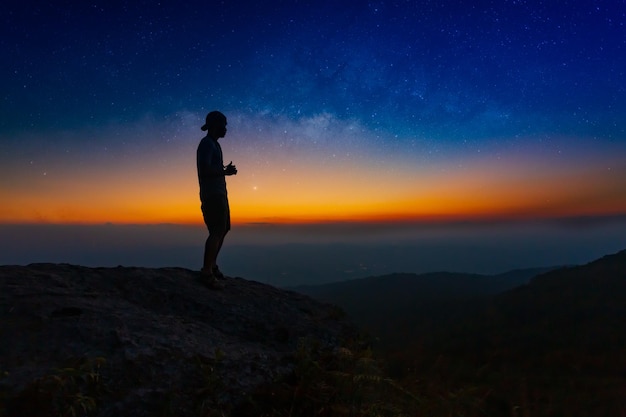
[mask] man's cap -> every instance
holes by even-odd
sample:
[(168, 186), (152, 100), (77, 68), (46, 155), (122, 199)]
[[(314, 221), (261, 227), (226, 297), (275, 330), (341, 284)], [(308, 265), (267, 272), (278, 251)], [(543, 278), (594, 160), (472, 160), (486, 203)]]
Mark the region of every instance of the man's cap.
[(211, 125), (212, 125), (218, 122), (220, 123), (226, 120), (226, 116), (222, 113), (218, 111), (212, 111), (207, 114), (205, 121), (205, 123), (201, 128), (202, 131), (207, 131)]

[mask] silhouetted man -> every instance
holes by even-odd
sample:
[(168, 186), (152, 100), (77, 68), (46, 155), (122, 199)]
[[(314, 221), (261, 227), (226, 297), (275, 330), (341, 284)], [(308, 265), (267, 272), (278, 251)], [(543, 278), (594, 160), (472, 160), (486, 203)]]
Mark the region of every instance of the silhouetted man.
[(201, 272), (202, 282), (213, 288), (222, 288), (221, 283), (217, 280), (224, 277), (217, 265), (216, 261), (224, 240), (225, 236), (230, 229), (230, 215), (225, 176), (236, 175), (238, 171), (231, 161), (227, 166), (223, 166), (223, 157), (221, 147), (217, 140), (224, 137), (227, 131), (227, 120), (225, 115), (218, 111), (212, 111), (207, 114), (205, 123), (200, 129), (208, 133), (200, 142), (197, 149), (197, 168), (200, 191), (201, 208), (204, 220), (209, 232), (205, 245), (203, 266)]

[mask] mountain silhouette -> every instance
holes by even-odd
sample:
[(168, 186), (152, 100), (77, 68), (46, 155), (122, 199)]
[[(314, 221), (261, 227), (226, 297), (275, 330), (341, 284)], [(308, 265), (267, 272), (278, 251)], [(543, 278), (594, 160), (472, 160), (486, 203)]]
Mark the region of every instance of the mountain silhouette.
[(488, 275), (442, 272), (419, 274), (394, 274), (372, 277), (314, 286), (299, 286), (292, 289), (322, 301), (339, 305), (358, 324), (379, 339), (380, 346), (393, 346), (397, 344), (403, 344), (421, 334), (430, 332), (433, 326), (439, 327), (443, 321), (450, 320), (458, 314), (463, 315), (476, 308), (485, 297), (499, 293), (526, 283), (535, 276), (555, 268), (535, 268), (516, 270), (501, 274)]
[[(562, 268), (536, 276), (529, 283), (492, 297), (466, 315), (458, 315), (443, 326), (433, 327), (431, 333), (412, 348), (405, 349), (399, 354), (410, 361), (416, 373), (458, 373), (459, 368), (472, 369), (463, 378), (481, 386), (490, 394), (492, 404), (497, 403), (503, 411), (518, 407), (518, 415), (549, 416), (602, 416), (623, 415), (626, 411), (626, 250), (580, 266)], [(431, 364), (438, 360), (444, 369), (434, 370)], [(415, 348), (419, 345), (420, 359), (415, 361)]]
[(623, 415), (626, 411), (626, 251), (620, 251), (584, 265), (554, 268), (547, 271), (533, 270), (516, 272), (506, 280), (473, 275), (455, 274), (395, 275), (319, 287), (298, 289), (324, 300), (336, 302), (380, 340), (377, 347), (386, 353), (391, 374), (416, 391), (457, 399), (472, 391), (472, 399), (483, 398), (476, 408), (463, 409), (466, 415), (519, 416), (602, 416)]
[(626, 349), (626, 250), (580, 266), (561, 268), (534, 277), (529, 283), (497, 295), (487, 302), (475, 316), (457, 322), (450, 332), (455, 332), (460, 339), (464, 339), (458, 349), (465, 349), (468, 339), (493, 344), (496, 337), (499, 346), (522, 346), (537, 351), (560, 349), (605, 352)]

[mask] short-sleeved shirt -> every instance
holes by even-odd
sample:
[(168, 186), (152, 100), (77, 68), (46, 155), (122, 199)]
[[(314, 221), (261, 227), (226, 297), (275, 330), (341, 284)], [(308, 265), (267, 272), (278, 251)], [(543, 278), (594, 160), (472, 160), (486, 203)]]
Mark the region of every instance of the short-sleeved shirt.
[(200, 142), (197, 149), (197, 168), (200, 191), (200, 198), (203, 202), (211, 198), (210, 195), (227, 195), (226, 182), (224, 174), (223, 157), (221, 147), (218, 141), (207, 135)]

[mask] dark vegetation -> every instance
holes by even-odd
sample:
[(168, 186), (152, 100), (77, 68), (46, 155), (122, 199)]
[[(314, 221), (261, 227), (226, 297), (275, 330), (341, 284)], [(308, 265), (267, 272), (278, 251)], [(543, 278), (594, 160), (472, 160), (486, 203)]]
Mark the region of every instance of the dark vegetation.
[(626, 416), (626, 250), (582, 266), (558, 268), (548, 271), (537, 270), (517, 271), (509, 275), (487, 276), (443, 273), (420, 275), (401, 274), (298, 289), (319, 299), (336, 303), (375, 338), (374, 352), (386, 364), (388, 374), (405, 389), (425, 397), (445, 399), (452, 414), (434, 414), (430, 415), (501, 416)]

